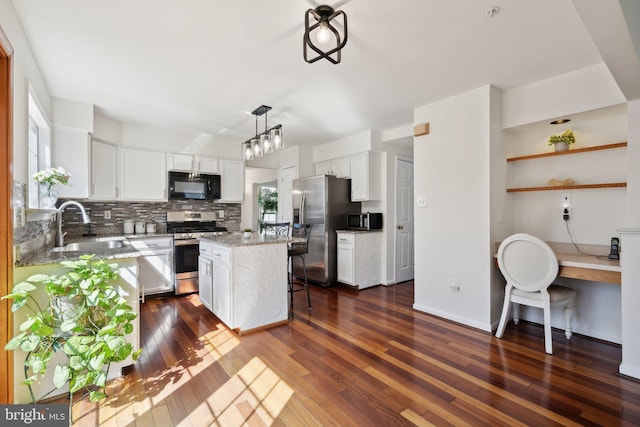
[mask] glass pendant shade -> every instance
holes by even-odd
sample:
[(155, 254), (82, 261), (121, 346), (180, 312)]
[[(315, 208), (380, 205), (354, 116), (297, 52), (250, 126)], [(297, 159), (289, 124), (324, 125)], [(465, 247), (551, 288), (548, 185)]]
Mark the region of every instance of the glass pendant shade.
[(243, 156), (245, 160), (250, 160), (254, 159), (253, 152), (251, 141), (247, 141), (243, 143)]
[(273, 129), (272, 144), (274, 148), (274, 149), (279, 150), (283, 148), (284, 148), (284, 144), (282, 132), (282, 127), (279, 125)]
[(262, 157), (263, 153), (262, 148), (258, 139), (254, 137), (251, 141), (254, 158), (261, 157)]
[(273, 147), (269, 132), (266, 132), (260, 135), (260, 143), (263, 153), (272, 153), (273, 151)]

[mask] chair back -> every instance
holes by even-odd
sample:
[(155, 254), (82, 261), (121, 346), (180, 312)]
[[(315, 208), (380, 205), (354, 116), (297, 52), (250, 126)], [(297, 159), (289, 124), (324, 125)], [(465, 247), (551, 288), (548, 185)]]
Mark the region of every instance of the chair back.
[(289, 237), (289, 232), (290, 224), (287, 222), (283, 222), (281, 223), (264, 223), (263, 225), (265, 230), (265, 234), (278, 236), (279, 237)]
[(292, 248), (303, 249), (306, 254), (308, 251), (308, 245), (311, 232), (312, 224), (304, 224), (294, 223), (291, 229), (291, 237), (303, 238), (305, 242), (294, 243), (290, 244)]
[(559, 270), (558, 261), (555, 254), (548, 244), (536, 237), (525, 233), (518, 233), (508, 237), (499, 246), (497, 258), (499, 267), (507, 282), (516, 288), (528, 292), (536, 292), (547, 288), (556, 278)]

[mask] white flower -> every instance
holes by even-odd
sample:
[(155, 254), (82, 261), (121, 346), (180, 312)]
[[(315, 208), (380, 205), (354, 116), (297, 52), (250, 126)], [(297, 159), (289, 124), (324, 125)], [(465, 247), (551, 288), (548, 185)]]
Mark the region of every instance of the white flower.
[(38, 183), (46, 185), (50, 187), (56, 184), (68, 184), (69, 179), (71, 176), (65, 169), (61, 167), (55, 168), (48, 168), (41, 170), (34, 174), (33, 179)]

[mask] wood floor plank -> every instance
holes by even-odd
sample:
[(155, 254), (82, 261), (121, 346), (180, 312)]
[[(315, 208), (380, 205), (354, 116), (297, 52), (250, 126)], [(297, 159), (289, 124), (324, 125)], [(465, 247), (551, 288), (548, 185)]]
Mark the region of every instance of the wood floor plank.
[(360, 291), (338, 287), (311, 287), (313, 310), (307, 311), (304, 292), (295, 294), (294, 317), (288, 324), (241, 336), (227, 328), (201, 304), (197, 295), (148, 299), (142, 306), (140, 323), (143, 354), (128, 374), (109, 383), (109, 398), (97, 405), (80, 402), (74, 409), (78, 426), (242, 426), (345, 426), (416, 425), (420, 426), (569, 425), (640, 425), (640, 382), (616, 374), (621, 358), (620, 347), (576, 335), (568, 342), (560, 331), (554, 330), (554, 355), (545, 354), (542, 327), (524, 322), (509, 325), (500, 341), (491, 334), (413, 310), (413, 283), (409, 282), (389, 287), (380, 286)]

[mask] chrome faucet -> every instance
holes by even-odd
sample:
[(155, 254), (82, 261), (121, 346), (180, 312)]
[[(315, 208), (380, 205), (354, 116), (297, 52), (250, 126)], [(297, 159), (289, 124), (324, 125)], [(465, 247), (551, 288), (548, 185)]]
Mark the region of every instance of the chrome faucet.
[(56, 246), (60, 247), (64, 245), (64, 235), (62, 232), (62, 213), (65, 208), (70, 205), (74, 205), (78, 207), (82, 213), (82, 217), (84, 224), (90, 223), (90, 218), (86, 212), (83, 206), (78, 202), (70, 200), (63, 203), (61, 205), (57, 210), (57, 227)]

